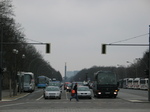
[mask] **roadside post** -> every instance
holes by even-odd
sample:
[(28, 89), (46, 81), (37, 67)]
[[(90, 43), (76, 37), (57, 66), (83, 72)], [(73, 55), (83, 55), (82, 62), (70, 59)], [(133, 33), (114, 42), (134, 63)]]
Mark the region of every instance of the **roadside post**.
[(149, 26), (149, 59), (148, 57), (149, 61), (149, 66), (148, 64), (149, 70), (149, 75), (148, 88), (148, 101), (150, 101), (150, 24)]

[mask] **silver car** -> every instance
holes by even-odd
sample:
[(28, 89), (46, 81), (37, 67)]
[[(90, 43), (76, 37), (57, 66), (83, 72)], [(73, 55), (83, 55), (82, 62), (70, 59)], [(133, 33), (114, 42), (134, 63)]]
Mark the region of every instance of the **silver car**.
[(45, 99), (50, 98), (57, 98), (61, 99), (61, 92), (59, 87), (55, 86), (47, 86), (44, 90), (44, 91), (43, 95)]
[(79, 97), (83, 97), (91, 99), (92, 98), (92, 94), (88, 86), (79, 86), (77, 90), (78, 96)]

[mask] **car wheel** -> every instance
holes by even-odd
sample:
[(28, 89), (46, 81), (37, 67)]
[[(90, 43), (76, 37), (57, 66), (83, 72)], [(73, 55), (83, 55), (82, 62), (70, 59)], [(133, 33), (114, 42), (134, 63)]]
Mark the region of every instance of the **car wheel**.
[(45, 97), (43, 98), (47, 99), (49, 98)]
[(95, 95), (94, 93), (94, 97), (97, 97), (96, 93)]
[(92, 97), (89, 97), (89, 99), (92, 99)]
[(113, 98), (116, 98), (116, 95), (114, 95)]
[(43, 98), (45, 98), (45, 94), (43, 94)]
[(61, 99), (61, 96), (59, 96), (58, 99)]

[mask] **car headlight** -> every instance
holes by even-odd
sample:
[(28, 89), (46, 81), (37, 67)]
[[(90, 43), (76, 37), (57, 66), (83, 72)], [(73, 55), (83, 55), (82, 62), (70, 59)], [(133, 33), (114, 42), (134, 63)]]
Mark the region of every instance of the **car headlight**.
[(102, 92), (98, 92), (99, 96), (101, 93)]
[(114, 92), (114, 94), (117, 94), (117, 92)]
[(45, 92), (45, 95), (49, 95), (49, 92)]
[(91, 93), (88, 93), (88, 95), (91, 95)]

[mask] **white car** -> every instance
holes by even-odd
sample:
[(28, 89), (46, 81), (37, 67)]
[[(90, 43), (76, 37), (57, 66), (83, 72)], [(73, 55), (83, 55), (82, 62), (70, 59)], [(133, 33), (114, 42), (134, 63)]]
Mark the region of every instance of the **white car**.
[(57, 98), (61, 99), (61, 91), (59, 87), (55, 86), (47, 86), (44, 90), (44, 91), (43, 95), (45, 99), (50, 98)]
[(48, 86), (58, 86), (59, 87), (61, 92), (62, 92), (62, 90), (61, 83), (57, 82), (49, 82)]
[(88, 86), (79, 86), (77, 89), (78, 97), (85, 97), (91, 99), (92, 98), (92, 94)]

